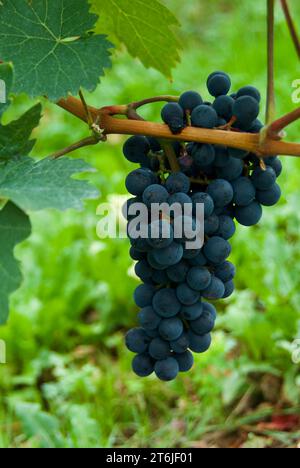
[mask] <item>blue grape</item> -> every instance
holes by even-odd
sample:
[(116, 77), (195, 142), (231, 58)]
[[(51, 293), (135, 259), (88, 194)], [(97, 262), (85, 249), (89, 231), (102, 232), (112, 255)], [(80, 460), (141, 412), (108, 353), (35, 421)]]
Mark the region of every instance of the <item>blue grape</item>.
[(147, 260), (144, 259), (140, 261), (135, 265), (135, 272), (138, 277), (144, 282), (146, 283), (147, 281), (152, 279), (153, 270), (147, 261)]
[(133, 260), (138, 261), (144, 260), (146, 257), (146, 253), (137, 251), (134, 247), (131, 247), (130, 250), (130, 256)]
[(171, 349), (176, 353), (184, 353), (189, 347), (189, 343), (188, 334), (187, 332), (183, 332), (183, 333), (177, 340), (173, 341), (170, 342)]
[(214, 209), (214, 202), (210, 195), (207, 193), (201, 192), (197, 192), (199, 193), (195, 193), (192, 197), (193, 207), (193, 211), (194, 215), (196, 214), (196, 210), (197, 204), (203, 204), (204, 206), (204, 216), (206, 219), (210, 217), (213, 213)]
[(175, 103), (167, 103), (162, 110), (161, 115), (163, 121), (168, 125), (173, 134), (179, 133), (182, 131), (185, 126), (184, 121), (184, 114), (183, 110), (179, 104)]
[(181, 305), (174, 290), (175, 289), (166, 288), (156, 292), (156, 293), (153, 299), (153, 307), (155, 311), (159, 315), (164, 318), (170, 318), (175, 316), (179, 313), (181, 309)]
[(249, 152), (241, 149), (235, 148), (233, 148), (229, 147), (228, 152), (229, 150), (229, 155), (234, 158), (238, 159), (243, 160), (248, 156)]
[(187, 261), (183, 260), (182, 260), (177, 264), (172, 266), (167, 269), (167, 275), (169, 279), (170, 280), (175, 283), (181, 283), (185, 281), (186, 279), (187, 274), (189, 270), (189, 265)]
[(221, 74), (217, 74), (211, 75), (209, 79), (208, 78), (207, 87), (209, 92), (212, 96), (217, 97), (222, 95), (226, 95), (229, 91), (231, 87), (231, 82), (230, 78), (227, 74), (223, 73)]
[(204, 353), (210, 348), (212, 340), (210, 334), (205, 335), (201, 336), (196, 334), (190, 330), (189, 330), (188, 334), (190, 343), (190, 350), (196, 353)]
[(199, 93), (198, 93), (194, 91), (187, 91), (181, 95), (179, 100), (179, 104), (182, 108), (184, 111), (188, 111), (192, 112), (194, 108), (202, 104), (203, 104), (203, 100)]
[(220, 264), (224, 262), (229, 256), (231, 252), (231, 247), (229, 242), (219, 237), (216, 236), (209, 239), (206, 243), (203, 250), (204, 254), (209, 261), (215, 264)]
[(178, 173), (174, 173), (169, 176), (166, 182), (166, 188), (171, 195), (179, 192), (187, 194), (189, 192), (190, 188), (190, 181), (188, 177), (184, 174), (179, 172)]
[(224, 207), (230, 203), (232, 201), (233, 197), (233, 190), (231, 185), (228, 181), (221, 179), (216, 179), (210, 183), (207, 192), (212, 198), (214, 201), (215, 207)]
[(161, 220), (157, 220), (159, 221), (155, 221), (149, 225), (149, 233), (148, 244), (152, 247), (156, 249), (164, 249), (170, 246), (173, 242), (174, 238), (174, 234), (172, 226), (167, 221)]
[(272, 168), (275, 172), (277, 178), (281, 175), (283, 167), (282, 168), (282, 164), (279, 158), (277, 157), (273, 158), (275, 159), (265, 159), (265, 163)]
[(160, 324), (162, 319), (161, 318), (161, 317), (157, 315), (153, 308), (154, 307), (149, 306), (144, 308), (140, 311), (140, 312), (138, 316), (141, 326), (147, 331), (156, 330)]
[(276, 181), (276, 174), (272, 167), (268, 166), (267, 166), (265, 170), (264, 170), (259, 167), (255, 168), (251, 177), (252, 182), (256, 189), (261, 190), (267, 190), (271, 188), (274, 184)]
[(261, 205), (257, 201), (253, 201), (251, 204), (245, 207), (236, 207), (235, 214), (236, 219), (241, 225), (248, 226), (253, 226), (257, 224), (260, 220), (262, 216), (263, 213)]
[(143, 284), (145, 285), (139, 285), (136, 289), (134, 293), (134, 298), (135, 302), (138, 307), (143, 308), (151, 305), (156, 290), (154, 286), (147, 284)]
[(215, 109), (219, 116), (225, 119), (225, 123), (231, 119), (233, 115), (233, 110), (234, 102), (235, 102), (233, 98), (229, 96), (222, 95), (218, 97), (217, 97), (214, 103), (213, 104), (214, 109)]
[(130, 232), (129, 231), (128, 236), (129, 238), (132, 246), (135, 250), (140, 252), (143, 253), (147, 253), (151, 251), (151, 248), (148, 243), (147, 239), (146, 239), (139, 237), (135, 239), (131, 238)]
[(192, 202), (191, 198), (186, 194), (181, 192), (179, 192), (170, 196), (168, 200), (168, 204), (171, 206), (174, 204), (179, 204), (184, 210), (184, 205), (190, 205)]
[(229, 160), (229, 155), (228, 148), (223, 146), (217, 145), (216, 144), (215, 149), (216, 154), (214, 164), (217, 167), (224, 167), (228, 164)]
[(236, 96), (238, 98), (245, 96), (250, 96), (255, 99), (259, 103), (261, 100), (261, 95), (258, 89), (252, 86), (244, 86), (246, 87), (242, 87), (238, 92)]
[(250, 204), (250, 203), (254, 201), (256, 193), (256, 190), (252, 182), (249, 178), (245, 177), (241, 177), (232, 182), (233, 192), (234, 193), (233, 197), (233, 201), (236, 205), (241, 206), (246, 206)]
[(134, 373), (140, 377), (146, 377), (150, 375), (154, 372), (154, 363), (150, 356), (147, 354), (139, 354), (133, 359), (132, 366)]
[(216, 267), (214, 272), (217, 277), (222, 280), (223, 283), (226, 283), (234, 279), (236, 272), (235, 266), (230, 262), (227, 261)]
[(208, 309), (205, 309), (202, 314), (199, 318), (195, 320), (190, 322), (190, 325), (191, 329), (195, 334), (200, 335), (205, 335), (211, 332), (214, 328), (215, 324), (215, 320), (213, 316)]
[(218, 123), (218, 115), (212, 106), (204, 105), (200, 105), (195, 108), (192, 113), (191, 119), (192, 123), (193, 126), (198, 127), (211, 129), (216, 127)]
[(162, 271), (166, 270), (167, 267), (163, 265), (162, 265), (155, 260), (154, 256), (155, 250), (150, 251), (152, 252), (148, 252), (147, 256), (147, 260), (149, 264), (153, 269), (157, 270)]
[(187, 350), (186, 352), (178, 354), (175, 354), (175, 358), (178, 363), (180, 372), (187, 372), (192, 369), (192, 368), (194, 364), (194, 358), (191, 352)]
[(196, 165), (196, 166), (200, 168), (205, 167), (213, 163), (215, 159), (215, 149), (213, 145), (207, 144), (194, 144), (194, 146), (192, 152), (192, 157)]
[(194, 304), (187, 306), (183, 306), (181, 310), (181, 316), (186, 320), (190, 321), (195, 320), (201, 316), (204, 310), (202, 302), (198, 302)]
[(167, 358), (167, 359), (160, 361), (157, 362), (154, 369), (157, 376), (160, 380), (165, 381), (170, 381), (174, 380), (177, 376), (179, 372), (179, 367), (178, 363), (176, 359), (172, 357)]
[(162, 249), (156, 250), (153, 252), (153, 256), (156, 262), (161, 265), (167, 267), (174, 265), (180, 262), (180, 261), (183, 257), (183, 249), (182, 245), (175, 242), (173, 242), (169, 247)]
[(248, 131), (251, 133), (260, 133), (260, 132), (264, 126), (260, 120), (258, 119), (256, 119)]
[(200, 299), (200, 295), (201, 294), (189, 287), (187, 283), (182, 283), (177, 287), (176, 291), (177, 297), (181, 304), (188, 306), (188, 305), (192, 305), (196, 304), (199, 300)]
[(152, 280), (155, 284), (160, 285), (164, 285), (168, 283), (169, 281), (169, 279), (165, 270), (161, 270), (153, 269), (152, 278)]
[(151, 208), (152, 203), (153, 204), (158, 204), (167, 203), (169, 197), (169, 193), (168, 192), (162, 185), (154, 184), (146, 188), (143, 194), (143, 201), (148, 208)]
[(204, 290), (210, 285), (211, 281), (211, 275), (210, 271), (206, 268), (200, 267), (192, 267), (189, 271), (187, 277), (187, 284), (193, 289), (197, 291), (202, 291)]
[(197, 256), (189, 261), (189, 264), (192, 266), (198, 266), (202, 267), (207, 265), (207, 260), (201, 251)]
[(234, 104), (233, 111), (234, 116), (237, 118), (237, 124), (240, 124), (244, 126), (251, 126), (258, 116), (259, 114), (259, 104), (256, 99), (250, 96), (243, 96), (236, 99)]
[(126, 345), (128, 349), (132, 352), (139, 354), (143, 354), (147, 350), (149, 346), (150, 340), (145, 331), (141, 328), (136, 328), (129, 331), (126, 336)]
[(215, 321), (217, 317), (217, 312), (215, 307), (212, 304), (205, 302), (202, 303), (203, 307), (203, 311), (208, 311), (213, 318)]
[(149, 353), (152, 358), (156, 360), (162, 360), (168, 358), (170, 355), (171, 350), (170, 348), (170, 344), (166, 341), (160, 338), (154, 338), (151, 342), (149, 346)]
[(281, 191), (280, 187), (276, 182), (272, 187), (267, 190), (263, 191), (258, 190), (256, 194), (257, 201), (264, 206), (273, 206), (277, 204), (281, 197)]
[(210, 217), (205, 220), (204, 226), (205, 234), (209, 236), (213, 235), (214, 234), (218, 231), (220, 225), (219, 218), (216, 214), (213, 213)]
[(231, 296), (233, 293), (235, 289), (235, 286), (233, 281), (228, 281), (230, 282), (225, 283), (225, 292), (223, 296), (223, 299), (225, 299)]
[(168, 341), (174, 341), (178, 339), (182, 334), (184, 330), (183, 323), (181, 319), (177, 317), (172, 317), (174, 318), (164, 319), (162, 320), (159, 326), (159, 332), (162, 338)]
[(217, 168), (217, 173), (218, 177), (224, 179), (228, 181), (232, 181), (236, 179), (241, 176), (242, 173), (244, 168), (244, 164), (242, 160), (235, 158), (229, 157), (228, 159), (228, 163), (223, 167), (221, 167)]
[(154, 173), (149, 170), (144, 168), (140, 168), (132, 172), (127, 176), (125, 184), (128, 191), (130, 194), (138, 196), (142, 196), (146, 188), (151, 185), (157, 183), (157, 178)]
[(142, 164), (148, 161), (148, 155), (150, 148), (149, 141), (143, 136), (133, 136), (126, 141), (123, 147), (123, 153), (127, 160), (133, 163), (140, 163)]
[(225, 215), (221, 215), (219, 218), (219, 228), (217, 232), (216, 233), (217, 236), (221, 237), (226, 240), (228, 240), (233, 237), (236, 231), (236, 227), (234, 222), (232, 218), (230, 217)]
[(213, 276), (210, 284), (202, 293), (203, 297), (209, 300), (218, 300), (223, 298), (225, 291), (225, 287), (223, 282), (217, 277)]

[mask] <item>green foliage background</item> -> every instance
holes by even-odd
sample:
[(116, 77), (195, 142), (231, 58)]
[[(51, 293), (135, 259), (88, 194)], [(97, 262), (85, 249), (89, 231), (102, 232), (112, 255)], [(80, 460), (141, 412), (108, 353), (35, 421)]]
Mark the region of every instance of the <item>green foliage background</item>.
[[(7, 326), (0, 329), (0, 339), (6, 340), (8, 364), (0, 366), (0, 446), (27, 447), (181, 447), (197, 445), (204, 435), (217, 427), (233, 428), (242, 424), (250, 411), (258, 421), (271, 410), (278, 397), (283, 407), (298, 413), (300, 402), (300, 367), (292, 362), (292, 343), (300, 334), (300, 244), (299, 183), (300, 159), (283, 158), (284, 172), (281, 177), (282, 201), (276, 208), (266, 209), (261, 225), (252, 229), (239, 228), (233, 242), (233, 260), (238, 266), (237, 291), (231, 300), (219, 305), (220, 316), (211, 351), (198, 358), (193, 371), (168, 385), (151, 378), (145, 381), (135, 378), (130, 369), (131, 355), (124, 349), (123, 340), (126, 329), (136, 323), (136, 309), (132, 300), (132, 293), (137, 284), (128, 254), (128, 242), (124, 240), (100, 241), (96, 235), (96, 209), (98, 201), (115, 200), (125, 194), (124, 179), (131, 166), (122, 156), (121, 146), (124, 138), (115, 136), (107, 144), (80, 151), (75, 157), (86, 158), (99, 172), (88, 176), (101, 192), (100, 200), (87, 202), (84, 212), (42, 212), (32, 216), (33, 235), (16, 250), (23, 265), (24, 282), (22, 288), (12, 296), (10, 318)], [(121, 48), (113, 58), (113, 66), (96, 92), (88, 96), (89, 102), (98, 106), (128, 102), (155, 94), (176, 93), (195, 88), (205, 95), (205, 79), (214, 69), (223, 69), (231, 73), (235, 88), (250, 83), (265, 91), (266, 81), (265, 26), (265, 2), (233, 1), (189, 1), (169, 0), (165, 2), (183, 23), (180, 38), (183, 50), (181, 62), (175, 71), (172, 84), (156, 71), (146, 69)], [(35, 134), (39, 137), (34, 156), (42, 157), (86, 136), (86, 127), (46, 101), (42, 125)], [(289, 111), (294, 105), (291, 100), (292, 82), (299, 77), (299, 66), (283, 17), (279, 11), (276, 21), (276, 91), (278, 98), (278, 113)], [(7, 121), (29, 107), (27, 99), (19, 96), (5, 117)], [(273, 376), (282, 383), (279, 394), (271, 395), (264, 385), (265, 379)], [(244, 411), (234, 411), (244, 394), (251, 394), (254, 402)], [(148, 119), (159, 119), (159, 105), (143, 110)], [(289, 128), (289, 139), (299, 141), (300, 123)], [(293, 433), (280, 436), (287, 445), (300, 436)], [(298, 20), (300, 16), (299, 1), (290, 3)]]

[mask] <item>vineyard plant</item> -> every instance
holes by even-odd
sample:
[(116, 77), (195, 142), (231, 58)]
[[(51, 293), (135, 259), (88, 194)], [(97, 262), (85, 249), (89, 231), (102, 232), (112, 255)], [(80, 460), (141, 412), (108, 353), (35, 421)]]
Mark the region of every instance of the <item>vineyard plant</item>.
[[(300, 448), (300, 217), (299, 213), (300, 129), (300, 5), (296, 0), (237, 1), (175, 0), (3, 0), (0, 4), (0, 408), (0, 448)], [(104, 211), (118, 224), (104, 236)]]

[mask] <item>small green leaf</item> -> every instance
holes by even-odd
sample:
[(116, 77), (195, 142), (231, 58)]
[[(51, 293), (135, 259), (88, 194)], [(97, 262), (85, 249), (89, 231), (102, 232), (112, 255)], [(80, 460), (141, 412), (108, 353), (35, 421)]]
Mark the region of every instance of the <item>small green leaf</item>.
[(41, 113), (42, 109), (41, 104), (37, 104), (17, 120), (5, 126), (0, 125), (0, 159), (5, 160), (9, 159), (13, 157), (25, 156), (29, 154), (35, 144), (35, 140), (30, 140), (31, 134), (34, 128), (38, 126), (41, 118)]
[(88, 199), (97, 198), (99, 192), (86, 181), (71, 178), (76, 174), (93, 170), (90, 165), (81, 160), (65, 158), (57, 159), (46, 159), (36, 162), (28, 157), (16, 160), (12, 160), (2, 164), (0, 167), (0, 197), (10, 199), (21, 208), (26, 211), (35, 211), (50, 208), (55, 208), (59, 210), (65, 210), (70, 208), (83, 209), (83, 199)]
[(114, 46), (102, 35), (94, 35), (89, 32), (94, 28), (97, 16), (89, 13), (89, 6), (86, 0), (57, 0), (53, 1), (43, 0), (11, 0), (0, 3), (0, 44), (0, 56), (2, 60), (13, 62), (15, 72), (14, 91), (18, 93), (26, 92), (31, 97), (46, 95), (52, 100), (57, 100), (62, 97), (66, 97), (68, 93), (77, 94), (78, 90), (83, 87), (90, 91), (94, 90), (99, 82), (99, 77), (104, 74), (104, 68), (111, 65), (109, 49)]
[(19, 288), (22, 278), (18, 263), (14, 256), (14, 249), (16, 245), (26, 239), (31, 234), (31, 225), (28, 216), (21, 210), (12, 203), (9, 202), (0, 212), (0, 323), (2, 324), (6, 322), (9, 310), (9, 295), (17, 289)]
[(153, 67), (165, 75), (170, 78), (172, 69), (179, 60), (179, 43), (172, 27), (180, 25), (172, 13), (163, 5), (157, 0), (90, 0), (94, 11), (99, 15), (99, 20), (97, 26), (97, 31), (115, 34), (119, 41), (125, 44), (130, 54), (134, 57), (139, 58), (146, 67)]

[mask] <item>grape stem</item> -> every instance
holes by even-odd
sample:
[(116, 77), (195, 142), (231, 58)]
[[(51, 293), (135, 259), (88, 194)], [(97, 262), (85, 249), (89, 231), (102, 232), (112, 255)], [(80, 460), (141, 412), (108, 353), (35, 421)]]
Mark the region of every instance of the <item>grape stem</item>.
[[(270, 124), (263, 138), (260, 133), (253, 134), (219, 130), (217, 129), (211, 130), (193, 127), (187, 127), (180, 134), (176, 135), (172, 134), (167, 125), (140, 120), (120, 119), (115, 117), (115, 115), (127, 115), (130, 105), (125, 105), (121, 106), (111, 106), (98, 109), (94, 107), (88, 106), (89, 110), (94, 122), (99, 121), (99, 126), (103, 132), (104, 136), (111, 134), (132, 135), (142, 135), (155, 137), (159, 139), (188, 142), (195, 142), (222, 145), (234, 148), (242, 149), (256, 154), (263, 158), (271, 155), (300, 156), (300, 143), (282, 142), (280, 132), (287, 126), (300, 118), (300, 108), (284, 116)], [(80, 100), (70, 96), (66, 99), (60, 100), (57, 104), (64, 109), (76, 117), (87, 123), (87, 119), (86, 112)]]
[(299, 39), (295, 24), (293, 20), (287, 0), (281, 0), (282, 9), (283, 9), (290, 32), (297, 54), (300, 60), (300, 39)]

